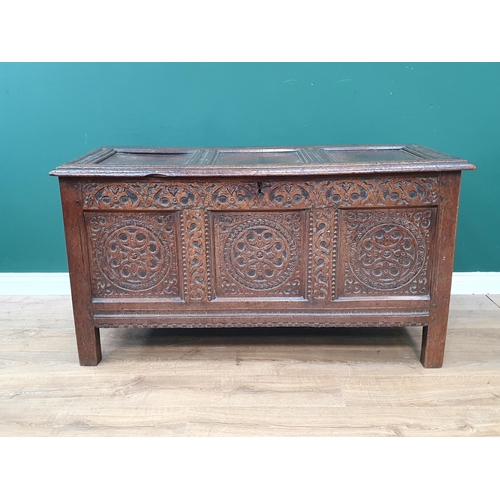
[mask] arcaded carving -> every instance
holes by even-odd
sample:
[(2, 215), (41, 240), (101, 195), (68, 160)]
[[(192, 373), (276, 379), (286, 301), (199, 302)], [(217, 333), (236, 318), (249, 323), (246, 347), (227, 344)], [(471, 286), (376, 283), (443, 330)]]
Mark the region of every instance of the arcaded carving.
[(159, 215), (140, 214), (126, 215), (103, 214), (87, 216), (91, 244), (93, 248), (92, 254), (94, 271), (93, 276), (93, 290), (96, 297), (151, 295), (179, 296), (174, 218), (173, 214)]
[(438, 183), (436, 177), (419, 178), (415, 177), (403, 178), (382, 176), (368, 179), (349, 178), (287, 182), (283, 181), (241, 181), (225, 180), (217, 183), (205, 182), (181, 182), (168, 179), (152, 182), (117, 182), (89, 183), (84, 185), (84, 206), (88, 209), (152, 209), (156, 208), (183, 209), (195, 208), (211, 210), (250, 209), (295, 209), (341, 207), (434, 204), (438, 198)]
[(382, 177), (381, 178), (357, 179), (348, 179), (332, 182), (327, 182), (325, 188), (324, 203), (328, 205), (341, 206), (356, 206), (360, 205), (371, 206), (396, 204), (397, 205), (408, 205), (420, 203), (435, 203), (437, 199), (437, 179), (432, 177), (426, 178), (402, 178)]
[(250, 184), (246, 185), (242, 183), (227, 182), (212, 186), (207, 186), (206, 206), (216, 210), (219, 209), (230, 209), (237, 208), (243, 205), (252, 205), (255, 197), (258, 196), (258, 187)]
[(177, 208), (188, 208), (196, 206), (199, 201), (198, 197), (199, 187), (196, 183), (174, 183), (170, 181), (160, 182), (124, 182), (89, 183), (84, 186), (84, 208), (111, 209), (162, 208), (166, 209)]
[(306, 257), (301, 255), (304, 227), (303, 215), (299, 212), (289, 212), (275, 213), (215, 214), (215, 237), (217, 241), (215, 271), (217, 276), (218, 294), (225, 296), (240, 295), (255, 296), (299, 296), (303, 294), (303, 283), (301, 279), (299, 262)]
[(412, 210), (392, 212), (382, 211), (349, 211), (343, 214), (343, 228), (346, 238), (346, 252), (344, 290), (343, 295), (355, 295), (359, 294), (378, 295), (396, 294), (401, 295), (427, 295), (429, 291), (428, 265), (429, 261), (430, 228), (435, 214), (434, 209)]

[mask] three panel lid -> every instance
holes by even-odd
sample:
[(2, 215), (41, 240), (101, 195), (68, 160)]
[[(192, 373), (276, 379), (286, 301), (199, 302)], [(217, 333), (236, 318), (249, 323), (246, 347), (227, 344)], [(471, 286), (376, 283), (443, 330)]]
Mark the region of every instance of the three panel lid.
[(151, 176), (174, 177), (194, 177), (217, 176), (227, 177), (260, 175), (289, 176), (331, 175), (364, 173), (421, 172), (460, 170), (471, 170), (476, 167), (467, 161), (418, 145), (357, 145), (335, 146), (272, 147), (220, 148), (163, 148), (101, 147), (58, 167), (49, 174), (58, 176), (109, 177), (142, 177)]

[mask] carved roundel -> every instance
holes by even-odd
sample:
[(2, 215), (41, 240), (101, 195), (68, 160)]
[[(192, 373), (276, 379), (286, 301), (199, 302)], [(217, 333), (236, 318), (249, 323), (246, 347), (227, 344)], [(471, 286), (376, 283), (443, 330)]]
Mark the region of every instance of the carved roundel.
[(147, 290), (157, 285), (167, 274), (171, 264), (172, 256), (168, 242), (158, 229), (149, 223), (138, 220), (131, 220), (118, 222), (108, 227), (103, 234), (99, 251), (98, 263), (101, 271), (113, 284), (123, 289), (132, 291)]
[(359, 231), (353, 241), (350, 251), (350, 267), (355, 276), (363, 283), (372, 288), (380, 290), (397, 289), (411, 281), (421, 270), (425, 262), (426, 253), (425, 240), (419, 229), (413, 223), (401, 218), (386, 217), (374, 220)]
[(260, 218), (254, 218), (241, 223), (233, 228), (226, 241), (224, 248), (224, 258), (227, 271), (236, 282), (248, 288), (256, 290), (266, 290), (274, 288), (280, 285), (290, 278), (296, 268), (298, 260), (298, 253), (296, 243), (287, 229), (276, 221)]

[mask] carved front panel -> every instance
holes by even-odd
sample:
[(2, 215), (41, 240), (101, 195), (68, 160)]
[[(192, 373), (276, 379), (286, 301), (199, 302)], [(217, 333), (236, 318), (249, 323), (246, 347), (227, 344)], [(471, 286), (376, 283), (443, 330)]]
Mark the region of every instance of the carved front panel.
[(299, 298), (305, 296), (305, 272), (308, 260), (305, 234), (306, 218), (304, 212), (219, 212), (213, 213), (215, 263), (214, 267), (216, 292), (218, 297), (262, 297)]
[(177, 227), (175, 214), (166, 212), (148, 213), (131, 213), (125, 214), (93, 213), (85, 213), (87, 228), (91, 250), (91, 262), (92, 292), (95, 297), (158, 297), (173, 298), (180, 297), (181, 284), (179, 279), (177, 243)]
[(427, 296), (430, 292), (430, 246), (435, 225), (435, 208), (427, 209), (383, 210), (351, 210), (341, 211), (340, 238), (342, 249), (341, 275), (338, 280), (339, 296)]

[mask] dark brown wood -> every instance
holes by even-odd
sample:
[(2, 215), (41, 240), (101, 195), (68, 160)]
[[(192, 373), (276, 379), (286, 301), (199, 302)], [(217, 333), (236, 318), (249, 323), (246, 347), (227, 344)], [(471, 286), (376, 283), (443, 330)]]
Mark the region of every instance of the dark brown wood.
[(429, 320), (423, 331), (421, 355), (421, 361), (424, 367), (431, 368), (439, 368), (443, 365), (449, 309), (451, 282), (453, 267), (458, 208), (460, 181), (460, 172), (443, 174), (440, 178), (441, 182), (441, 191), (447, 194), (438, 207), (438, 221), (436, 229), (436, 240), (433, 246), (436, 250), (434, 256), (432, 288)]
[(75, 327), (80, 365), (95, 366), (102, 360), (99, 330), (94, 323), (92, 304), (92, 295), (90, 287), (90, 272), (88, 264), (89, 257), (87, 250), (85, 225), (82, 215), (82, 205), (80, 183), (70, 178), (60, 178), (60, 184), (68, 260)]
[(51, 172), (60, 177), (77, 340), (81, 364), (95, 365), (100, 361), (99, 327), (354, 326), (389, 326), (420, 325), (424, 327), (421, 362), (426, 367), (442, 366), (447, 324), (461, 170), (476, 168), (467, 161), (416, 145), (379, 145), (375, 146), (312, 146), (281, 148), (188, 149), (174, 148), (100, 148)]

